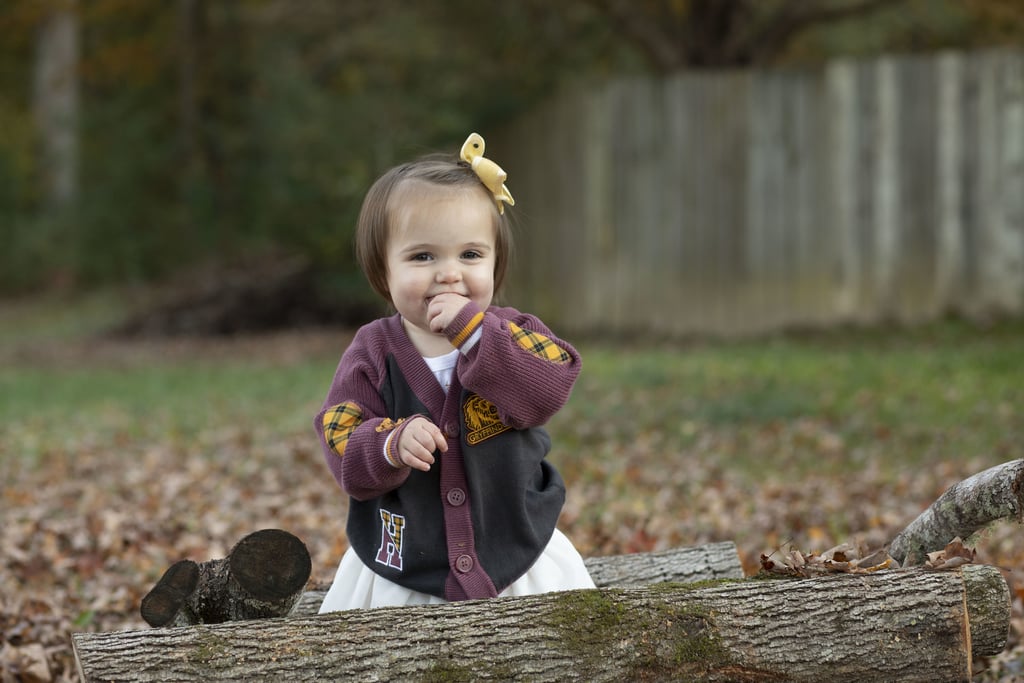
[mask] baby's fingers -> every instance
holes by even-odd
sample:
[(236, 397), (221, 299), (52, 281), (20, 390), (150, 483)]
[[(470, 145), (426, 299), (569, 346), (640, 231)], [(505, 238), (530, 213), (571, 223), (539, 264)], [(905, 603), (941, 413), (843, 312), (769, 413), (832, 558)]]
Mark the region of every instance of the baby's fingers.
[(403, 457), (403, 462), (411, 468), (426, 472), (430, 470), (432, 460), (429, 462), (418, 458), (414, 455), (410, 453), (406, 453)]
[[(423, 439), (417, 439), (424, 447), (432, 453), (434, 450), (447, 451), (447, 441), (444, 435), (441, 431), (435, 424), (427, 422), (424, 426)], [(434, 459), (431, 455), (431, 463)]]
[(400, 455), (403, 462), (409, 466), (422, 471), (428, 471), (434, 460), (433, 452), (435, 448), (436, 438), (435, 433), (439, 434), (437, 427), (423, 420), (422, 424), (411, 425), (403, 435)]
[(408, 447), (403, 455), (403, 462), (412, 468), (424, 471), (429, 471), (430, 467), (434, 462), (434, 458), (430, 450), (418, 442), (412, 444)]
[(443, 433), (436, 426), (432, 433), (433, 439), (433, 448), (439, 450), (443, 453), (448, 450), (447, 440)]

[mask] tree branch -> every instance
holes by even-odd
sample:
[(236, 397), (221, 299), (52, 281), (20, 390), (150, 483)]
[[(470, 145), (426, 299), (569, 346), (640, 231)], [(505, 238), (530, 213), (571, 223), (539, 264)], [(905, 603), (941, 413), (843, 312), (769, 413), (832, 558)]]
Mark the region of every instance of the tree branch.
[(942, 549), (956, 537), (965, 539), (994, 522), (1005, 519), (1012, 518), (1019, 522), (1024, 518), (1024, 459), (1008, 462), (991, 468), (953, 485), (894, 539), (889, 547), (889, 554), (905, 566), (923, 564), (928, 553)]
[(665, 30), (664, 25), (656, 16), (641, 9), (632, 0), (586, 0), (592, 7), (606, 16), (623, 36), (646, 54), (651, 64), (659, 71), (666, 72), (679, 68), (685, 64), (685, 47), (677, 37)]
[(642, 51), (657, 70), (666, 72), (685, 67), (719, 67), (763, 64), (778, 55), (795, 36), (812, 26), (831, 23), (871, 13), (883, 7), (892, 7), (905, 0), (853, 0), (839, 4), (819, 1), (795, 0), (776, 4), (772, 10), (766, 10), (760, 0), (693, 0), (685, 6), (674, 8), (664, 1), (641, 3), (628, 0), (586, 0), (589, 5), (606, 16), (622, 36)]
[(838, 5), (807, 2), (806, 0), (796, 0), (784, 5), (764, 23), (751, 23), (752, 30), (744, 36), (737, 38), (736, 45), (731, 48), (734, 52), (746, 50), (751, 61), (766, 62), (777, 56), (796, 35), (811, 26), (833, 23), (873, 12), (883, 7), (892, 7), (907, 0), (858, 0)]

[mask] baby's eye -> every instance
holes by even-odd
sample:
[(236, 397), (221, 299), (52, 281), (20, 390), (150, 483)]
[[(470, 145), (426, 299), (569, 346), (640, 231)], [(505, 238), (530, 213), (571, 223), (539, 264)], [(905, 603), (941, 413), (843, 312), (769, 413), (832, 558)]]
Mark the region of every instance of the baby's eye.
[(470, 260), (482, 258), (482, 254), (480, 252), (471, 250), (463, 253), (462, 258), (468, 260)]
[(410, 260), (415, 261), (419, 261), (423, 262), (428, 261), (432, 259), (432, 255), (427, 252), (421, 252), (412, 255)]

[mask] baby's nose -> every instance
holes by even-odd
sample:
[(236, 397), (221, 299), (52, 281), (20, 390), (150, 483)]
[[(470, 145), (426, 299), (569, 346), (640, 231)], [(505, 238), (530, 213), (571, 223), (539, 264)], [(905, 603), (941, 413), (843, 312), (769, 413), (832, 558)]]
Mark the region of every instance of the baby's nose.
[(461, 278), (461, 273), (457, 268), (451, 267), (441, 267), (437, 273), (437, 278), (438, 282), (448, 283), (449, 282), (458, 282)]

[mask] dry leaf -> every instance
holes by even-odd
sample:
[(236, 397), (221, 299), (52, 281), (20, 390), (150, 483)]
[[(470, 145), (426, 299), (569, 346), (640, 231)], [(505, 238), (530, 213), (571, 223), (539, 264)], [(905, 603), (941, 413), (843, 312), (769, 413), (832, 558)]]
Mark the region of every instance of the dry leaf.
[[(53, 680), (48, 663), (45, 647), (38, 643), (32, 643), (19, 647), (8, 646), (3, 648), (2, 655), (2, 665), (4, 670), (9, 671), (13, 674), (15, 680), (25, 683), (49, 683)], [(5, 675), (4, 680), (8, 680)]]
[(928, 553), (925, 565), (929, 569), (946, 570), (951, 569), (972, 563), (977, 555), (975, 550), (964, 546), (962, 541), (959, 537), (955, 537), (943, 550)]
[(769, 556), (761, 554), (761, 567), (763, 571), (776, 574), (805, 577), (816, 575), (838, 573), (849, 573), (860, 574), (878, 571), (895, 566), (895, 561), (884, 551), (877, 551), (866, 556), (863, 561), (850, 557), (857, 553), (850, 544), (843, 544), (830, 549), (819, 555), (815, 553), (805, 554), (794, 548), (787, 552), (775, 551), (779, 556), (778, 563)]

